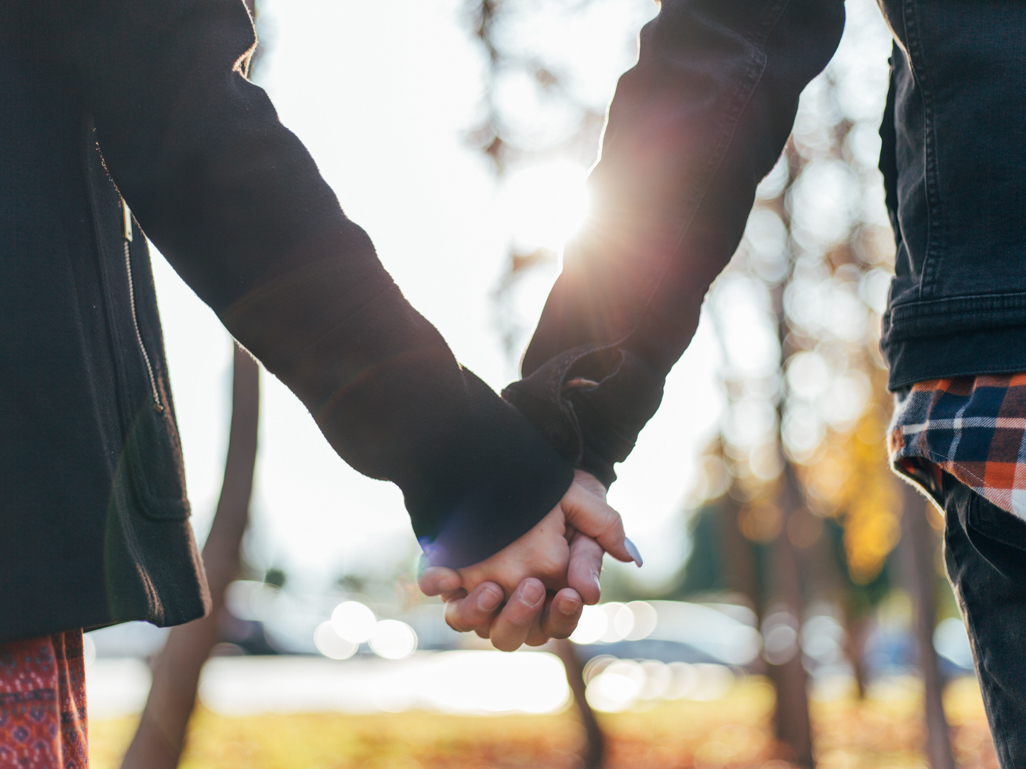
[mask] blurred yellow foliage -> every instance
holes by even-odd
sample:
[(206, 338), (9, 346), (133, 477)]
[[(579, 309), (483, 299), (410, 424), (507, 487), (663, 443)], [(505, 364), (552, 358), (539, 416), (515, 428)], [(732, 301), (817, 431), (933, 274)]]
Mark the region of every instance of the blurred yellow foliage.
[[(576, 753), (583, 735), (573, 711), (547, 716), (462, 717), (419, 712), (361, 715), (318, 713), (230, 718), (198, 709), (182, 769), (224, 769), (244, 766), (253, 769), (566, 769), (580, 765)], [(753, 677), (739, 681), (726, 697), (712, 702), (673, 701), (619, 714), (598, 714), (608, 740), (606, 769), (795, 769), (779, 755), (771, 735), (773, 689), (764, 679)], [(921, 686), (910, 677), (872, 688), (866, 701), (847, 696), (812, 701), (812, 718), (820, 769), (922, 768)], [(962, 769), (997, 769), (978, 687), (972, 678), (954, 680), (947, 688), (945, 703), (951, 722), (956, 756)], [(135, 719), (127, 718), (91, 724), (91, 757), (93, 769), (115, 769), (134, 730)]]
[(751, 541), (759, 543), (769, 543), (779, 534), (782, 527), (783, 517), (781, 510), (772, 502), (765, 499), (758, 499), (742, 510), (739, 516), (739, 525), (744, 536)]
[[(838, 519), (844, 530), (844, 544), (850, 577), (856, 584), (866, 584), (877, 576), (900, 537), (901, 502), (896, 479), (889, 465), (883, 440), (888, 422), (887, 413), (879, 403), (873, 403), (861, 417), (852, 430), (844, 432), (831, 431), (827, 436), (822, 452), (814, 462), (799, 468), (800, 478), (818, 514)], [(889, 397), (880, 381), (878, 401)]]

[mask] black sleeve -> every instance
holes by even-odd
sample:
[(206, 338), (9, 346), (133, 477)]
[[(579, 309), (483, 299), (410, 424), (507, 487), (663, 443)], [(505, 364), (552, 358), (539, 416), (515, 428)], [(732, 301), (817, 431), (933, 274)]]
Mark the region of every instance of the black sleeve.
[(526, 532), (556, 504), (572, 480), (572, 470), (527, 421), (456, 360), (437, 331), (409, 305), (378, 260), (368, 235), (346, 217), (300, 140), (282, 126), (267, 95), (243, 76), (256, 38), (243, 0), (27, 0), (39, 20), (53, 26), (54, 55), (62, 58), (83, 94), (82, 110), (91, 114), (109, 173), (145, 231), (186, 282), (214, 309), (231, 333), (302, 400), (339, 456), (366, 475), (396, 482), (403, 491), (416, 534), (435, 563), (461, 567), (487, 557)]
[(503, 396), (532, 420), (564, 458), (598, 476), (608, 486), (616, 478), (612, 466), (628, 456), (642, 427), (659, 407), (666, 375), (692, 339), (706, 291), (739, 244), (758, 183), (772, 168), (790, 133), (802, 88), (826, 66), (839, 42), (844, 22), (843, 0), (663, 0), (659, 15), (643, 29), (638, 64), (621, 78), (610, 106), (600, 159), (589, 179), (595, 207), (583, 231), (565, 250), (563, 270), (550, 294), (522, 366), (523, 379), (504, 390)]

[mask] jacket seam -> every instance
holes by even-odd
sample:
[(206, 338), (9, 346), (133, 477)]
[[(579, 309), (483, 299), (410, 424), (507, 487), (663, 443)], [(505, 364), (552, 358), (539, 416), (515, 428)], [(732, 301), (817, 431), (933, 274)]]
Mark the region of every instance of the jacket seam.
[(975, 315), (1026, 308), (1026, 291), (1006, 294), (951, 297), (897, 305), (891, 308), (889, 313), (892, 325), (917, 319), (949, 315), (954, 311), (968, 315)]
[(917, 0), (904, 0), (904, 24), (906, 33), (909, 68), (913, 81), (918, 83), (923, 109), (923, 158), (927, 205), (926, 210), (926, 241), (922, 274), (919, 286), (919, 296), (925, 299), (933, 294), (936, 284), (937, 262), (939, 258), (938, 238), (943, 232), (942, 208), (937, 177), (936, 142), (934, 131), (934, 104), (924, 49), (921, 40)]
[(948, 379), (966, 376), (999, 375), (1020, 373), (1026, 369), (1026, 364), (1020, 365), (1011, 364), (1004, 366), (987, 366), (973, 367), (958, 373), (952, 373), (951, 369), (936, 368), (932, 369), (926, 369), (925, 373), (916, 371), (888, 381), (887, 386), (888, 390), (892, 392), (919, 382), (940, 379)]

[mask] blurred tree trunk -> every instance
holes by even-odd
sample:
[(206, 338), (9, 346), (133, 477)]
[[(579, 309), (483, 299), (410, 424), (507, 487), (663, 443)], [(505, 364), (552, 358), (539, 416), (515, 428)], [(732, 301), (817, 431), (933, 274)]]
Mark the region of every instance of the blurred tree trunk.
[(761, 621), (762, 601), (753, 543), (743, 535), (740, 518), (742, 507), (733, 494), (728, 492), (725, 496), (719, 515), (722, 539), (722, 555), (727, 573), (726, 577), (730, 587), (744, 596)]
[[(808, 676), (803, 664), (800, 639), (801, 634), (803, 600), (798, 559), (789, 535), (791, 517), (804, 506), (804, 499), (794, 466), (785, 449), (783, 435), (786, 395), (786, 381), (784, 377), (789, 360), (795, 351), (790, 338), (791, 328), (784, 302), (785, 293), (793, 278), (795, 254), (789, 253), (786, 277), (783, 282), (771, 291), (772, 306), (780, 350), (781, 393), (776, 405), (777, 419), (777, 442), (782, 468), (776, 503), (782, 517), (780, 531), (772, 542), (772, 575), (771, 596), (792, 615), (797, 632), (794, 653), (780, 664), (768, 664), (768, 674), (777, 693), (775, 716), (776, 738), (790, 750), (789, 760), (803, 767), (815, 767), (808, 699)], [(775, 202), (782, 221), (790, 234), (791, 222), (784, 200), (798, 175), (803, 162), (790, 140), (783, 153), (792, 167), (792, 174), (782, 193)]]
[(772, 543), (773, 583), (771, 587), (774, 603), (789, 612), (794, 620), (797, 631), (793, 652), (779, 664), (768, 664), (768, 674), (776, 691), (775, 728), (777, 738), (787, 749), (790, 754), (786, 758), (797, 765), (810, 768), (815, 766), (808, 699), (808, 675), (803, 664), (800, 640), (803, 601), (798, 560), (790, 538), (788, 524), (792, 516), (802, 505), (802, 497), (792, 463), (785, 461), (777, 504), (783, 515), (781, 530)]
[(231, 427), (222, 489), (211, 529), (202, 551), (202, 555), (212, 599), (212, 611), (204, 618), (173, 629), (154, 664), (152, 685), (138, 728), (122, 764), (122, 769), (172, 769), (178, 766), (185, 743), (188, 724), (195, 705), (200, 672), (220, 634), (220, 622), (226, 588), (236, 576), (239, 568), (241, 541), (247, 525), (256, 458), (259, 411), (259, 366), (246, 351), (235, 344)]
[[(797, 633), (793, 648), (780, 655), (778, 661), (770, 661), (774, 655), (764, 655), (767, 675), (775, 690), (776, 700), (774, 720), (775, 736), (787, 760), (803, 767), (815, 767), (808, 701), (808, 676), (802, 661), (800, 638), (803, 598), (798, 558), (788, 533), (790, 517), (804, 507), (803, 497), (795, 470), (784, 449), (782, 431), (786, 393), (782, 391), (776, 405), (778, 428), (776, 442), (782, 468), (774, 499), (781, 521), (779, 531), (768, 543), (770, 554), (769, 574), (763, 574), (757, 567), (753, 544), (742, 534), (740, 522), (744, 507), (727, 494), (727, 507), (722, 510), (723, 553), (734, 587), (749, 599), (756, 613), (760, 629), (765, 633), (764, 623), (768, 615), (783, 609), (790, 617)], [(789, 326), (784, 308), (783, 297), (793, 269), (789, 266), (786, 280), (771, 291), (773, 317), (780, 345), (779, 371), (782, 382), (788, 359), (793, 352), (788, 341)], [(775, 202), (782, 220), (790, 225), (782, 202), (790, 183)], [(728, 410), (734, 405), (727, 385)], [(790, 144), (786, 151), (794, 162), (793, 149)], [(774, 493), (767, 488), (766, 495)]]
[(586, 699), (586, 686), (583, 676), (583, 666), (573, 643), (567, 639), (554, 640), (554, 651), (563, 663), (568, 681), (578, 713), (585, 731), (586, 743), (580, 755), (584, 769), (603, 769), (605, 754), (605, 738), (593, 710)]
[(801, 505), (801, 497), (791, 465), (787, 464), (781, 479), (781, 489), (776, 500), (783, 514), (783, 524), (780, 532), (770, 544), (771, 563), (768, 584), (760, 586), (760, 575), (757, 567), (754, 546), (742, 533), (740, 523), (742, 506), (729, 495), (725, 496), (725, 504), (720, 513), (724, 560), (731, 586), (745, 596), (755, 611), (759, 627), (765, 629), (763, 623), (769, 614), (784, 610), (792, 617), (799, 631), (793, 649), (775, 663), (764, 654), (765, 670), (775, 692), (774, 733), (786, 759), (802, 767), (814, 767), (813, 747), (808, 700), (808, 676), (803, 664), (800, 645), (801, 607), (803, 603), (799, 566), (794, 547), (788, 536), (786, 524), (790, 513)]
[(871, 626), (870, 618), (857, 613), (845, 606), (845, 633), (844, 654), (852, 666), (856, 687), (856, 695), (859, 700), (865, 699), (867, 690), (867, 672), (864, 660), (865, 648)]
[(949, 726), (943, 708), (943, 681), (940, 673), (937, 654), (932, 640), (936, 622), (936, 586), (938, 577), (934, 565), (939, 543), (937, 535), (927, 520), (925, 507), (928, 503), (910, 484), (903, 484), (902, 534), (901, 545), (904, 552), (906, 579), (913, 606), (914, 633), (917, 645), (920, 671), (924, 684), (925, 711), (927, 726), (927, 754), (931, 769), (955, 769), (956, 765), (951, 746)]
[[(743, 536), (740, 525), (741, 505), (728, 496), (726, 505), (721, 512), (724, 560), (728, 567), (731, 586), (746, 597), (754, 608), (760, 628), (768, 612), (783, 608), (791, 614), (800, 628), (802, 598), (798, 565), (796, 554), (787, 534), (786, 523), (771, 544), (772, 567), (771, 584), (760, 588), (753, 543)], [(787, 659), (775, 664), (764, 658), (766, 674), (774, 688), (776, 696), (774, 719), (775, 736), (789, 760), (803, 767), (814, 767), (807, 691), (808, 677), (802, 662), (800, 644), (796, 638), (794, 651)], [(794, 507), (794, 499), (799, 499), (792, 474), (788, 472), (778, 499), (784, 512)]]

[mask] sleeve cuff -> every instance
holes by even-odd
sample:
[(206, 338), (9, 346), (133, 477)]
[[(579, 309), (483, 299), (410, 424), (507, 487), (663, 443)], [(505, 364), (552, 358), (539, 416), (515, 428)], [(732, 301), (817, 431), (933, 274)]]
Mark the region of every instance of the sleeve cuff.
[(477, 399), (478, 407), (463, 425), (453, 425), (449, 440), (438, 441), (431, 456), (424, 457), (420, 482), (402, 485), (415, 531), (430, 565), (459, 568), (483, 561), (528, 532), (557, 505), (573, 481), (574, 468), (559, 455), (517, 410), (495, 395), (493, 391), (467, 372), (473, 388), (488, 396)]

